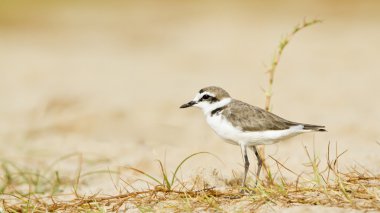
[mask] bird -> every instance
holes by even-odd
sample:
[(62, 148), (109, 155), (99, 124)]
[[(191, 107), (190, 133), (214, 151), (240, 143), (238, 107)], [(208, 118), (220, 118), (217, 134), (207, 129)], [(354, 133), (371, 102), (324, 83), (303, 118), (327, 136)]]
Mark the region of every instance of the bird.
[(259, 178), (263, 162), (262, 158), (258, 151), (257, 146), (262, 145), (270, 145), (303, 133), (312, 132), (323, 132), (327, 131), (325, 126), (301, 123), (290, 121), (256, 106), (251, 105), (242, 101), (232, 98), (226, 90), (216, 86), (209, 86), (200, 90), (192, 100), (180, 106), (180, 108), (197, 107), (202, 110), (206, 118), (207, 123), (214, 131), (218, 135), (229, 143), (240, 146), (244, 165), (244, 174), (242, 178), (242, 187), (246, 187), (246, 179), (250, 164), (247, 153), (247, 149), (252, 149), (257, 159), (256, 184)]

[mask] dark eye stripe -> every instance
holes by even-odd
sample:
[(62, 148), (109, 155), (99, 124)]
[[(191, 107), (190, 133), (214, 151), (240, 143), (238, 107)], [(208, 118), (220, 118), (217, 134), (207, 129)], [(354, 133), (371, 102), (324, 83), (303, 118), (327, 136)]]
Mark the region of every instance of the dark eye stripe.
[(211, 103), (218, 101), (218, 99), (217, 98), (206, 94), (207, 95), (201, 96), (203, 97), (199, 100), (200, 102), (206, 100), (210, 102)]
[(213, 103), (218, 101), (219, 100), (215, 97), (212, 97), (211, 95), (210, 102), (211, 103)]
[(209, 99), (210, 97), (212, 97), (207, 94), (203, 95), (199, 101), (201, 101)]

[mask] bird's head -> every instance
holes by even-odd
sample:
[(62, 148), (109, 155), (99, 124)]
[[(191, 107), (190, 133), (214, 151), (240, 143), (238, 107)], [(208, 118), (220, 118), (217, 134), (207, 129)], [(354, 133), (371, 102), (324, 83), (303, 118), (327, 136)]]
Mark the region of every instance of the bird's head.
[(187, 108), (193, 106), (197, 107), (202, 109), (205, 114), (206, 114), (217, 108), (221, 107), (227, 104), (231, 101), (231, 98), (229, 94), (223, 89), (219, 87), (214, 86), (210, 86), (202, 89), (198, 92), (193, 100), (187, 103), (180, 106), (180, 108)]

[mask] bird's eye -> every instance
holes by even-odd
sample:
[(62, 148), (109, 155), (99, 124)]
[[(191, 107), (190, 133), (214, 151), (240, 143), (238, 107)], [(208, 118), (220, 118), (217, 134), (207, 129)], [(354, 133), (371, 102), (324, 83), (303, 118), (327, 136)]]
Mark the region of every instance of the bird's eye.
[(212, 96), (210, 96), (206, 94), (207, 95), (205, 95), (201, 98), (206, 100), (210, 98)]

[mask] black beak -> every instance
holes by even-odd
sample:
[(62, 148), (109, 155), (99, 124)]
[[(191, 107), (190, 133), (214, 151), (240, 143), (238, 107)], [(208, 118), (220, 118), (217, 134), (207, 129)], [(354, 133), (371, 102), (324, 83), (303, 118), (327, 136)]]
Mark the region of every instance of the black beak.
[(197, 103), (195, 101), (191, 101), (187, 103), (180, 106), (180, 108), (187, 108), (192, 106)]

